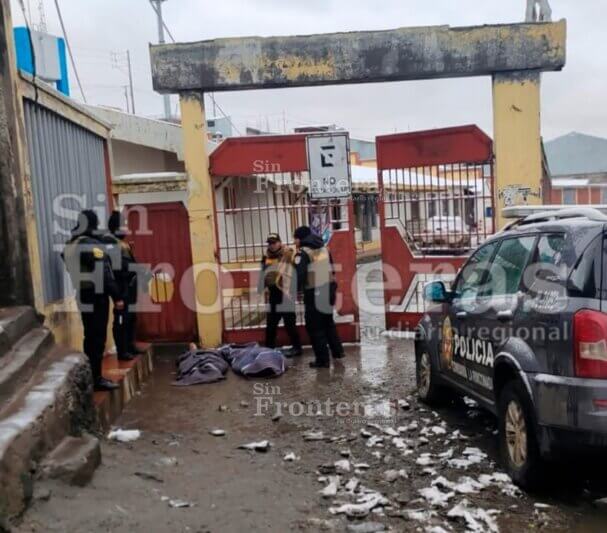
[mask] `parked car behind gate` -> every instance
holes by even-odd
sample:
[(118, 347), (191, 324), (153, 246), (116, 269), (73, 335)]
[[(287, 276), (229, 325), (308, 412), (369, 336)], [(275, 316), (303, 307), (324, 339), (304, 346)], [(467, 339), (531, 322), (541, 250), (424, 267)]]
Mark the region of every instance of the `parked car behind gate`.
[(432, 305), (419, 324), (415, 347), (419, 398), (429, 403), (443, 400), (452, 392), (470, 396), (498, 416), (500, 448), (505, 468), (517, 484), (529, 489), (538, 483), (546, 459), (562, 451), (585, 453), (591, 448), (607, 449), (607, 216), (594, 209), (567, 209), (528, 216), (490, 239), (474, 252), (456, 277), (449, 291), (441, 281), (425, 285), (424, 296)]
[(425, 228), (416, 236), (423, 246), (440, 245), (444, 245), (447, 247), (461, 247), (470, 245), (470, 229), (461, 217), (457, 216), (435, 216), (429, 218), (425, 224)]

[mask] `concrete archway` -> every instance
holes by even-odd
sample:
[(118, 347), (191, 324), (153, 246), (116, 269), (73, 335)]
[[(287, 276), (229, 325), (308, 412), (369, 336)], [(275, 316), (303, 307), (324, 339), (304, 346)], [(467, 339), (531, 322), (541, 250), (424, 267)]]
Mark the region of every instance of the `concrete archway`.
[[(213, 193), (205, 144), (206, 126), (203, 93), (210, 92), (381, 82), (480, 76), (491, 76), (493, 84), (494, 143), (496, 160), (496, 204), (498, 229), (502, 225), (501, 208), (518, 201), (541, 202), (542, 156), (540, 129), (540, 72), (562, 70), (566, 57), (566, 24), (565, 20), (554, 23), (546, 22), (455, 28), (447, 26), (401, 28), (392, 30), (279, 37), (250, 37), (208, 40), (194, 43), (150, 46), (154, 89), (162, 93), (180, 94), (186, 169), (189, 175), (189, 210), (197, 214), (190, 219), (194, 264), (216, 264), (215, 221), (213, 215)], [(221, 343), (221, 313), (205, 313), (198, 311), (198, 329), (205, 332), (204, 344), (212, 346)], [(210, 276), (201, 276), (195, 283), (199, 302), (210, 294), (218, 294), (218, 282)]]

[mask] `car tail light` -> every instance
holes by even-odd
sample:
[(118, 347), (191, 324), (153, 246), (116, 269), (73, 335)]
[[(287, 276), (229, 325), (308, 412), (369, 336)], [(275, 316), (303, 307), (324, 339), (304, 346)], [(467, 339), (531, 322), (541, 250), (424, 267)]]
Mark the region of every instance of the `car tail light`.
[(592, 310), (585, 309), (577, 312), (574, 316), (573, 332), (575, 352), (575, 375), (579, 377), (590, 378), (603, 378), (607, 379), (607, 314)]

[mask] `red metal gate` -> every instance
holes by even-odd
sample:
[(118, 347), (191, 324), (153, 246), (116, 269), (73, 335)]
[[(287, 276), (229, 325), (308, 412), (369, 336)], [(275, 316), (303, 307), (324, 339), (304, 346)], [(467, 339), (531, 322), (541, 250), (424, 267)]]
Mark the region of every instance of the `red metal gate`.
[(422, 294), (423, 284), (438, 278), (450, 283), (470, 252), (494, 232), (494, 193), (492, 140), (476, 126), (459, 127), (376, 137), (380, 197), (380, 216), (386, 321), (386, 327), (390, 329), (410, 329), (416, 326), (425, 310)]
[(153, 342), (189, 342), (197, 339), (196, 315), (191, 303), (183, 300), (194, 294), (189, 223), (187, 210), (181, 202), (126, 206), (128, 224), (131, 234), (127, 239), (132, 243), (138, 262), (150, 265), (155, 278), (149, 283), (149, 293), (140, 295), (137, 329), (138, 339)]
[[(277, 232), (286, 244), (293, 246), (293, 231), (298, 226), (311, 224), (312, 218), (323, 219), (332, 233), (329, 245), (337, 270), (338, 296), (336, 321), (343, 341), (359, 341), (359, 317), (356, 294), (356, 252), (352, 202), (348, 199), (312, 202), (308, 196), (308, 169), (305, 134), (232, 138), (226, 139), (210, 156), (210, 166), (215, 192), (218, 256), (221, 267), (221, 283), (224, 328), (223, 337), (225, 342), (263, 341), (265, 328), (265, 300), (256, 293), (261, 258), (266, 248), (265, 239), (269, 232)], [(307, 339), (303, 325), (303, 309), (300, 301), (297, 305), (298, 325), (303, 338)], [(281, 327), (279, 331), (279, 343), (289, 343)]]

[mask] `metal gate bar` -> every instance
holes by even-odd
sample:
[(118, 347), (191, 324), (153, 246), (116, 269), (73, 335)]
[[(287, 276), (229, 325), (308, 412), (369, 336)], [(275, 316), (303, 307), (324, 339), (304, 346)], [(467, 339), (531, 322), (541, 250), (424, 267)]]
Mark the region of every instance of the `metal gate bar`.
[[(301, 150), (305, 154), (305, 136), (298, 135), (227, 139), (211, 157), (211, 167), (216, 201), (215, 210), (219, 261), (221, 266), (221, 283), (224, 329), (224, 340), (229, 342), (262, 341), (265, 328), (266, 299), (257, 292), (260, 261), (266, 249), (266, 236), (272, 232), (279, 233), (283, 242), (294, 249), (293, 232), (299, 225), (312, 225), (312, 218), (323, 218), (332, 235), (329, 246), (338, 271), (338, 299), (341, 303), (336, 320), (343, 339), (351, 341), (358, 340), (358, 308), (350, 290), (355, 287), (355, 266), (356, 254), (354, 238), (353, 209), (350, 199), (312, 201), (308, 196), (309, 175), (307, 171), (307, 158), (301, 158)], [(305, 339), (303, 303), (299, 300), (296, 305), (297, 322)], [(284, 331), (279, 331), (279, 342), (286, 341)]]
[(378, 176), (380, 191), (380, 224), (382, 244), (382, 258), (387, 271), (394, 273), (397, 283), (385, 283), (386, 327), (401, 329), (413, 329), (426, 309), (422, 295), (423, 285), (430, 280), (441, 279), (449, 284), (469, 253), (495, 231), (494, 201), (493, 154), (491, 139), (474, 125), (453, 128), (384, 136), (377, 138)]

